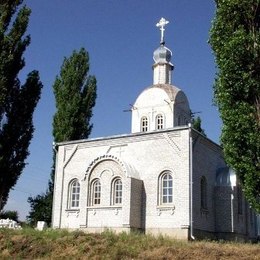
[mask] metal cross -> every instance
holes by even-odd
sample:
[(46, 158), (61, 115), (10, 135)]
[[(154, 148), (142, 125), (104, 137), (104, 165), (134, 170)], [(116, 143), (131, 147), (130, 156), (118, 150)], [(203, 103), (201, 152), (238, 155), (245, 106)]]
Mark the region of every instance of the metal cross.
[(164, 35), (165, 27), (164, 29), (165, 25), (166, 25), (170, 22), (168, 21), (164, 18), (159, 19), (161, 20), (156, 24), (156, 27), (160, 27), (161, 33), (161, 44), (165, 43), (164, 42)]

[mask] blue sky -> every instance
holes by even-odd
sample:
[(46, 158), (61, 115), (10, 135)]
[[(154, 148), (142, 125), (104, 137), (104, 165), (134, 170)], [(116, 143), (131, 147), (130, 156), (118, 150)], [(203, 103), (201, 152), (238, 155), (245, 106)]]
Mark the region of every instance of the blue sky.
[(130, 133), (131, 117), (130, 112), (124, 112), (135, 100), (141, 91), (152, 84), (152, 77), (153, 51), (159, 46), (160, 38), (160, 32), (155, 25), (162, 16), (171, 22), (167, 26), (165, 33), (166, 46), (173, 51), (172, 63), (176, 66), (173, 72), (173, 84), (185, 92), (189, 100), (193, 112), (201, 111), (202, 125), (208, 137), (218, 143), (221, 129), (221, 122), (216, 108), (213, 104), (213, 87), (215, 72), (214, 58), (210, 47), (207, 42), (209, 37), (209, 31), (215, 10), (214, 1), (202, 0), (81, 0), (74, 1), (68, 0), (25, 0), (24, 2), (32, 11), (28, 31), (31, 36), (31, 44), (27, 49), (25, 55), (26, 66), (20, 75), (22, 81), (25, 75), (33, 69), (39, 70), (43, 86), (42, 96), (34, 115), (35, 132), (30, 147), (30, 155), (27, 160), (28, 164), (11, 194), (5, 209), (18, 210), (21, 219), (25, 219), (29, 209), (27, 201), (28, 196), (34, 196), (45, 191), (47, 187), (52, 161), (52, 119), (55, 112), (55, 102), (52, 89), (53, 82), (58, 74), (64, 57), (70, 56), (73, 50), (85, 47), (90, 56), (90, 74), (95, 75), (98, 83), (98, 96), (92, 120), (94, 125), (91, 137), (99, 137), (126, 133)]

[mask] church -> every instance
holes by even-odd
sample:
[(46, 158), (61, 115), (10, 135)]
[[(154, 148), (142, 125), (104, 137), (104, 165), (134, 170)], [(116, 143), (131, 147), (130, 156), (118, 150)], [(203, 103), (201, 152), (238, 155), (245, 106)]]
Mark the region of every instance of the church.
[(172, 84), (171, 77), (174, 67), (171, 62), (172, 52), (165, 44), (164, 33), (168, 21), (162, 18), (156, 25), (161, 30), (161, 38), (159, 47), (153, 52), (153, 84), (142, 91), (131, 108), (132, 116), (131, 134), (129, 134), (58, 143), (57, 147), (52, 224), (53, 228), (79, 229), (88, 232), (101, 232), (108, 228), (116, 232), (137, 230), (155, 235), (165, 235), (182, 239), (198, 239), (205, 238), (239, 240), (255, 240), (258, 234), (256, 214), (249, 206), (243, 195), (234, 171), (228, 168), (225, 162), (221, 147), (194, 129), (191, 123), (191, 112), (188, 100), (184, 92)]

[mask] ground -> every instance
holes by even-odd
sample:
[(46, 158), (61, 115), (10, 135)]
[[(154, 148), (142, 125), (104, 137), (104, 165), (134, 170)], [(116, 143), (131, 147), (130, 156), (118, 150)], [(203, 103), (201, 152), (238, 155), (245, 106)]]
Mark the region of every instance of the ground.
[(156, 237), (135, 233), (130, 234), (122, 233), (117, 235), (109, 231), (99, 234), (87, 234), (79, 231), (73, 232), (69, 232), (65, 230), (53, 230), (37, 231), (32, 229), (14, 230), (0, 229), (0, 259), (84, 259), (186, 259), (251, 259), (260, 259), (260, 244), (236, 243), (229, 243), (221, 241), (216, 242), (204, 241), (187, 242), (187, 241), (174, 240), (166, 237)]

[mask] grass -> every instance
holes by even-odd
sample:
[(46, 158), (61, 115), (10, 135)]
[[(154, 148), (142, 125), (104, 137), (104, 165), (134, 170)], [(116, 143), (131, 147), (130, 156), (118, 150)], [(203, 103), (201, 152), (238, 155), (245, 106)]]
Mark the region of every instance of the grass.
[(0, 229), (0, 259), (97, 259), (178, 259), (250, 259), (260, 259), (260, 244), (249, 244), (205, 241), (193, 242), (189, 242), (171, 239), (166, 237), (154, 237), (137, 233), (125, 234), (127, 233), (116, 234), (110, 231), (106, 231), (101, 234), (87, 234), (80, 231), (70, 232), (63, 230), (51, 230), (39, 231), (27, 228), (22, 230), (16, 230)]

